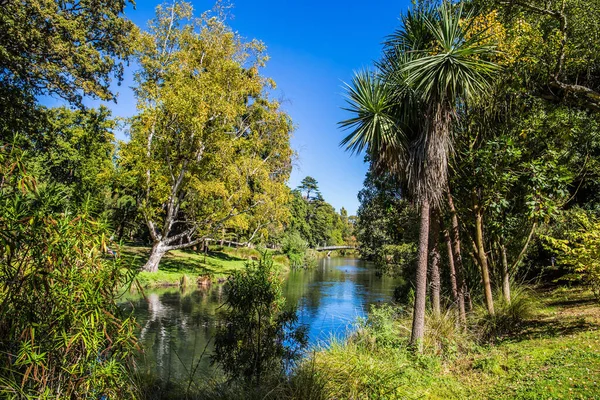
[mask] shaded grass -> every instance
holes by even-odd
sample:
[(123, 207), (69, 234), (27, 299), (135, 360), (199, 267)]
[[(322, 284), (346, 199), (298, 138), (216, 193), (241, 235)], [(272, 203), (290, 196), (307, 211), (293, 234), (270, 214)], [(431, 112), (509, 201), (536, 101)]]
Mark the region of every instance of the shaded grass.
[[(236, 271), (242, 270), (248, 261), (259, 259), (261, 255), (258, 250), (247, 248), (239, 249), (223, 247), (218, 247), (206, 254), (189, 250), (176, 250), (166, 253), (160, 263), (159, 269), (156, 273), (140, 272), (136, 277), (142, 287), (178, 286), (186, 282), (191, 285), (195, 285), (198, 277), (209, 277), (212, 281), (225, 279)], [(123, 246), (120, 250), (123, 257), (130, 263), (131, 267), (137, 269), (141, 268), (147, 259), (150, 251), (149, 247)], [(274, 259), (275, 265), (282, 269), (286, 269), (285, 256), (277, 255)]]

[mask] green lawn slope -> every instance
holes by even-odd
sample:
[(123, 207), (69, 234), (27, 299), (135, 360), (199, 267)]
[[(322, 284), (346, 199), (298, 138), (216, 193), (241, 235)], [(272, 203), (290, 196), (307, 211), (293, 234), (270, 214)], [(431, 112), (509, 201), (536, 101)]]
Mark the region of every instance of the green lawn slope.
[[(141, 286), (146, 288), (170, 286), (177, 286), (183, 284), (195, 285), (199, 278), (203, 279), (207, 277), (212, 281), (224, 279), (236, 271), (243, 269), (247, 263), (260, 258), (261, 254), (258, 250), (249, 248), (214, 247), (206, 254), (188, 250), (176, 250), (168, 252), (160, 262), (159, 271), (154, 273), (144, 272), (138, 272), (137, 280)], [(122, 246), (120, 250), (121, 254), (127, 261), (131, 267), (137, 269), (141, 268), (147, 259), (150, 251), (149, 247)], [(286, 256), (273, 254), (274, 263), (283, 270), (288, 268), (289, 263)]]

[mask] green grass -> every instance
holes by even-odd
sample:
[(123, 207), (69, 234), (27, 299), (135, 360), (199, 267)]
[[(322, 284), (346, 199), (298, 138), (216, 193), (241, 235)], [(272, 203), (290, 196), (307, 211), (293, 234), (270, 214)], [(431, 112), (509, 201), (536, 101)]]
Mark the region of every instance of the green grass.
[(491, 344), (466, 346), (469, 350), (443, 356), (431, 353), (421, 356), (413, 356), (402, 343), (393, 346), (365, 345), (356, 340), (345, 343), (334, 343), (330, 348), (314, 354), (307, 368), (313, 370), (327, 397), (339, 398), (392, 399), (416, 398), (431, 399), (600, 399), (600, 307), (590, 292), (582, 290), (543, 292), (536, 313), (510, 334), (504, 333)]
[[(188, 285), (195, 285), (199, 277), (209, 277), (213, 281), (226, 278), (236, 271), (243, 269), (248, 261), (257, 260), (262, 256), (257, 249), (243, 248), (214, 247), (206, 255), (189, 250), (179, 250), (171, 251), (164, 255), (160, 263), (158, 272), (153, 273), (141, 272), (137, 275), (137, 279), (141, 286), (147, 288), (166, 286), (178, 286), (182, 284), (182, 278)], [(146, 247), (123, 246), (120, 253), (131, 263), (132, 268), (140, 268), (147, 259), (150, 249)], [(287, 268), (286, 264), (287, 258), (283, 255), (274, 255), (274, 263), (283, 269)]]

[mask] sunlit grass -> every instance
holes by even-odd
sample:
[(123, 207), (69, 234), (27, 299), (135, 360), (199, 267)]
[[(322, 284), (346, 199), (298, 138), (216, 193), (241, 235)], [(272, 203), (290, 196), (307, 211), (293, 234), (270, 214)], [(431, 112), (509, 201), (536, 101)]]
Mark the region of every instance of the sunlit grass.
[[(194, 286), (199, 278), (209, 277), (212, 281), (225, 279), (234, 272), (243, 269), (247, 262), (260, 259), (261, 255), (257, 249), (218, 247), (206, 254), (188, 250), (176, 250), (168, 252), (160, 262), (159, 270), (155, 273), (141, 272), (137, 275), (137, 280), (142, 287), (179, 286), (184, 282)], [(147, 259), (150, 249), (146, 247), (124, 246), (120, 249), (122, 256), (128, 260), (132, 268), (139, 269)], [(274, 263), (282, 269), (287, 268), (287, 258), (283, 255), (274, 255)]]

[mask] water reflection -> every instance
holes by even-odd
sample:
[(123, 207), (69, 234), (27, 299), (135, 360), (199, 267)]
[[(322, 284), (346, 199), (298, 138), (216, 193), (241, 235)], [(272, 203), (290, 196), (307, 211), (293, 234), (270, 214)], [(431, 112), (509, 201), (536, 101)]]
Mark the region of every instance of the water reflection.
[[(141, 369), (167, 380), (174, 378), (181, 379), (214, 373), (207, 356), (212, 352), (211, 343), (215, 330), (215, 316), (224, 299), (222, 284), (210, 287), (184, 291), (174, 288), (146, 292), (146, 297), (130, 295), (124, 307), (133, 312), (140, 326), (139, 339), (146, 353), (139, 363)], [(311, 270), (293, 270), (286, 276), (283, 289), (288, 304), (297, 305), (300, 323), (307, 324), (310, 345), (325, 343), (332, 335), (339, 337), (346, 335), (357, 317), (365, 316), (370, 305), (391, 299), (396, 282), (391, 278), (377, 277), (375, 271), (365, 262), (355, 259), (333, 258), (321, 260), (319, 267)]]

